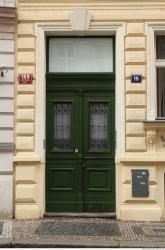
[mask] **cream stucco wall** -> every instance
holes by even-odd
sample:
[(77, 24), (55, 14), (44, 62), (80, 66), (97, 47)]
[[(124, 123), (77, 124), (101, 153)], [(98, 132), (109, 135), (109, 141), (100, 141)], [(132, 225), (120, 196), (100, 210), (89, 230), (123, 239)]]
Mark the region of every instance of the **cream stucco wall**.
[[(164, 147), (160, 139), (160, 135), (165, 134), (165, 130), (163, 126), (144, 127), (143, 120), (147, 119), (147, 87), (150, 83), (147, 80), (147, 41), (146, 26), (148, 22), (165, 23), (165, 5), (164, 1), (139, 1), (138, 4), (134, 1), (127, 1), (123, 0), (117, 1), (99, 1), (95, 0), (87, 1), (69, 1), (19, 0), (17, 3), (18, 19), (17, 26), (17, 51), (16, 60), (17, 64), (16, 71), (16, 95), (15, 110), (16, 114), (15, 121), (15, 145), (14, 172), (15, 214), (16, 218), (31, 218), (43, 216), (44, 210), (44, 172), (45, 161), (44, 156), (37, 148), (37, 134), (41, 125), (36, 118), (41, 111), (35, 109), (40, 98), (36, 91), (42, 84), (36, 77), (38, 74), (38, 66), (41, 62), (37, 59), (38, 55), (36, 54), (41, 38), (36, 32), (38, 26), (53, 24), (60, 33), (66, 25), (71, 33), (73, 28), (70, 23), (70, 17), (76, 8), (86, 8), (91, 15), (91, 21), (89, 27), (109, 24), (114, 25), (121, 22), (125, 30), (123, 33), (124, 41), (124, 63), (123, 61), (124, 72), (123, 83), (125, 108), (122, 113), (125, 130), (124, 134), (125, 142), (121, 151), (116, 156), (116, 206), (117, 218), (121, 219), (142, 220), (160, 220), (164, 218), (165, 202), (165, 190), (164, 186), (165, 160)], [(150, 193), (148, 198), (133, 198), (131, 192), (131, 169), (149, 169), (149, 189)], [(27, 73), (29, 72), (34, 74), (34, 80), (32, 85), (19, 85), (17, 79), (18, 73)], [(143, 74), (143, 80), (141, 84), (130, 84), (130, 76), (133, 73)]]

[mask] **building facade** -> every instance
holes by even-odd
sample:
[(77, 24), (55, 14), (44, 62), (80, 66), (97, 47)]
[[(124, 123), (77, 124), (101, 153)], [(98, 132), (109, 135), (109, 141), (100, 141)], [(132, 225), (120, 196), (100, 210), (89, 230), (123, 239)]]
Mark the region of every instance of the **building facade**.
[(87, 1), (17, 0), (16, 60), (15, 85), (15, 121), (14, 180), (14, 213), (16, 218), (38, 218), (49, 213), (115, 213), (118, 219), (131, 220), (159, 221), (165, 219), (165, 81), (165, 5), (164, 1), (141, 0), (137, 2), (128, 0), (110, 1), (101, 1), (95, 0)]
[(0, 2), (0, 218), (12, 218), (13, 214), (13, 141), (14, 133), (13, 135), (14, 121), (14, 43), (15, 21), (15, 0), (1, 1)]

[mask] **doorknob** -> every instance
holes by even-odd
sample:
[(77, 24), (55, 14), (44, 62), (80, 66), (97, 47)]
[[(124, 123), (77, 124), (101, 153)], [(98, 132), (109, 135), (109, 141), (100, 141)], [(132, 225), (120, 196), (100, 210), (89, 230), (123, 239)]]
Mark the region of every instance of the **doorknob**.
[(83, 163), (82, 166), (85, 167), (86, 165), (87, 164)]

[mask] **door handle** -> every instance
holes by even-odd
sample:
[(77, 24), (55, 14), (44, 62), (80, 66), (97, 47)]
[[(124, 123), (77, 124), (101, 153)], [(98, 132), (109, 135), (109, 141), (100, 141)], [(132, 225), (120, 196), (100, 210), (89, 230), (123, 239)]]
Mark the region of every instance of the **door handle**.
[(81, 165), (84, 167), (86, 167), (86, 164), (84, 163)]

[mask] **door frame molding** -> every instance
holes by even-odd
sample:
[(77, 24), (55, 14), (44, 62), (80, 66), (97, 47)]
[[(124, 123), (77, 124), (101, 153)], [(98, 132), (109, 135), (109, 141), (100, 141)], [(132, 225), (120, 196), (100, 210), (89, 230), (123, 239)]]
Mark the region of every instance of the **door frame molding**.
[[(58, 22), (53, 22), (35, 23), (36, 47), (36, 99), (35, 122), (35, 153), (41, 157), (41, 162), (45, 165), (45, 149), (44, 145), (46, 133), (46, 117), (46, 108), (46, 76), (45, 78), (46, 70), (46, 36), (77, 36), (78, 34), (76, 31), (72, 30), (69, 20), (68, 21)], [(116, 89), (115, 94), (115, 115), (116, 145), (116, 149), (115, 158), (124, 155), (125, 151), (125, 90), (124, 57), (124, 52), (125, 26), (124, 22), (96, 22), (91, 22), (88, 30), (83, 31), (83, 36), (110, 36), (114, 35), (116, 39), (115, 48), (116, 48), (115, 63), (115, 75), (116, 73), (115, 83)], [(45, 181), (43, 181), (43, 182), (45, 186)], [(42, 190), (45, 190), (44, 186)], [(43, 200), (45, 203), (45, 198)]]

